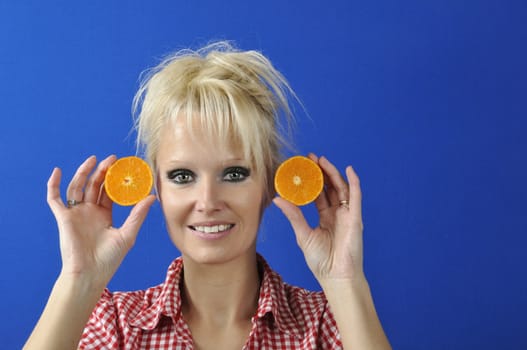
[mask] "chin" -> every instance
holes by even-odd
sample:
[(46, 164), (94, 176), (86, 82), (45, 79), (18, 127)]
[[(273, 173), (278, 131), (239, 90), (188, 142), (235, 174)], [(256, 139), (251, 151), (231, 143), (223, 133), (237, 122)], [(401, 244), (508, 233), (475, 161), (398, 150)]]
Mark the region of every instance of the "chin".
[(184, 257), (191, 260), (196, 263), (206, 265), (217, 265), (225, 263), (232, 260), (233, 258), (232, 254), (227, 254), (227, 252), (217, 251), (195, 251), (189, 254), (183, 254)]
[(239, 259), (244, 259), (248, 256), (256, 256), (256, 249), (246, 249), (243, 251), (236, 251), (231, 248), (229, 249), (222, 247), (200, 247), (185, 251), (180, 251), (185, 259), (193, 261), (194, 263), (206, 265), (219, 265), (232, 262)]

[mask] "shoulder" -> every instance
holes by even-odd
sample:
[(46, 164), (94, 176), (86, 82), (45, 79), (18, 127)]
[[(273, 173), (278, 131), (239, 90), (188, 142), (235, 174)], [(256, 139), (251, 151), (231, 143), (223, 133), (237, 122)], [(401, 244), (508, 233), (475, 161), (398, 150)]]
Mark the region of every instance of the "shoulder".
[(124, 292), (112, 292), (108, 289), (104, 290), (93, 311), (85, 327), (81, 341), (81, 349), (87, 344), (86, 349), (95, 343), (107, 344), (106, 349), (118, 349), (123, 341), (128, 341), (133, 330), (154, 328), (160, 320), (162, 313), (173, 314), (177, 312), (173, 301), (178, 298), (176, 294), (181, 268), (181, 261), (177, 258), (169, 267), (165, 283), (143, 290)]
[(122, 319), (132, 319), (145, 307), (152, 302), (161, 286), (157, 286), (144, 290), (125, 292), (111, 292), (109, 289), (105, 289), (102, 294), (93, 311), (92, 317), (108, 320), (114, 315)]
[(147, 301), (145, 296), (151, 290), (128, 292), (111, 292), (107, 289), (105, 289), (95, 307), (84, 329), (79, 345), (79, 349), (120, 349), (122, 346), (124, 334), (129, 333), (129, 326), (131, 322), (141, 311)]
[(179, 258), (173, 261), (168, 268), (165, 280), (162, 284), (143, 290), (120, 292), (112, 292), (107, 289), (104, 290), (94, 310), (94, 316), (107, 317), (107, 313), (113, 313), (119, 316), (120, 320), (132, 320), (144, 313), (148, 310), (149, 314), (158, 312), (164, 308), (167, 301), (172, 301), (179, 298), (179, 280), (181, 276), (182, 268), (182, 260)]
[(282, 290), (282, 297), (278, 304), (281, 312), (289, 312), (297, 321), (306, 320), (323, 320), (325, 315), (328, 311), (328, 302), (323, 292), (321, 291), (313, 291), (297, 286), (289, 284), (280, 279), (280, 283), (276, 286)]
[(112, 292), (108, 289), (104, 290), (91, 315), (86, 328), (88, 331), (94, 324), (96, 329), (110, 329), (114, 328), (121, 329), (126, 328), (144, 310), (155, 303), (162, 285), (143, 290), (127, 292)]
[[(278, 322), (282, 322), (288, 324), (295, 324), (300, 328), (310, 327), (320, 323), (327, 319), (326, 315), (329, 311), (327, 299), (322, 291), (311, 291), (301, 287), (292, 285), (284, 282), (281, 276), (275, 271), (261, 258), (260, 262), (263, 268), (264, 276), (263, 278), (260, 299), (261, 306), (266, 311), (271, 311)], [(266, 303), (270, 303), (266, 308)]]
[(280, 275), (260, 260), (263, 266), (264, 272), (259, 303), (259, 316), (266, 321), (268, 337), (272, 337), (277, 331), (281, 334), (276, 339), (288, 336), (290, 341), (307, 346), (315, 344), (319, 348), (341, 349), (340, 337), (333, 314), (330, 309), (327, 299), (322, 291), (311, 291), (298, 286), (291, 285), (283, 281)]
[(326, 297), (322, 291), (312, 291), (296, 286), (283, 282), (283, 288), (288, 304), (297, 310), (310, 313), (317, 312), (323, 312), (327, 307), (328, 303)]

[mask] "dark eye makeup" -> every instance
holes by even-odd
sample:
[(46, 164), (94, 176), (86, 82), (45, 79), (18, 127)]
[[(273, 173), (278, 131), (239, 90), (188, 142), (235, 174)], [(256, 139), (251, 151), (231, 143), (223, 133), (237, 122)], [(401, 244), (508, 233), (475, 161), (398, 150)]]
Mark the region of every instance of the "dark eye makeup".
[[(250, 169), (242, 166), (232, 166), (224, 169), (221, 175), (221, 180), (228, 182), (239, 182), (243, 181), (250, 176)], [(167, 179), (171, 181), (176, 184), (187, 184), (196, 180), (196, 174), (191, 170), (181, 168), (183, 169), (177, 169), (171, 170), (166, 172)]]
[(244, 180), (248, 177), (250, 176), (250, 169), (245, 167), (239, 166), (232, 166), (234, 167), (229, 167), (224, 170), (223, 175), (223, 179), (230, 182), (239, 182)]
[(174, 169), (176, 170), (171, 170), (167, 172), (167, 178), (173, 182), (177, 184), (186, 184), (194, 180), (195, 176), (193, 172), (191, 170), (185, 169)]

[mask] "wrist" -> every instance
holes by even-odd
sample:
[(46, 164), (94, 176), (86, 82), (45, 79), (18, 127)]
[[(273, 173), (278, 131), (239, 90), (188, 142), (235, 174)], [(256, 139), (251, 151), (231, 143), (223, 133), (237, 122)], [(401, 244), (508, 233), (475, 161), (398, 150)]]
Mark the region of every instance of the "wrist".
[(340, 332), (344, 348), (371, 349), (391, 349), (383, 330), (376, 311), (368, 282), (363, 275), (348, 279), (337, 279), (325, 280), (321, 285)]
[(61, 271), (55, 284), (57, 286), (64, 291), (70, 291), (83, 296), (96, 295), (98, 298), (108, 283), (95, 276), (92, 276), (88, 274), (84, 274), (70, 273), (63, 271)]
[(362, 295), (370, 295), (370, 289), (369, 284), (365, 276), (361, 275), (362, 276), (355, 276), (352, 278), (328, 279), (319, 282), (327, 298), (332, 298), (336, 299), (343, 298), (349, 298), (350, 296), (354, 296), (358, 297)]
[(317, 278), (317, 280), (323, 289), (328, 288), (339, 288), (344, 286), (358, 288), (368, 284), (365, 274), (361, 272), (362, 273), (355, 273), (351, 276), (339, 277), (331, 277)]
[(65, 273), (61, 272), (54, 285), (45, 308), (39, 320), (27, 342), (24, 349), (76, 349), (87, 321), (102, 293), (103, 287), (94, 283), (93, 279), (87, 278), (83, 276)]

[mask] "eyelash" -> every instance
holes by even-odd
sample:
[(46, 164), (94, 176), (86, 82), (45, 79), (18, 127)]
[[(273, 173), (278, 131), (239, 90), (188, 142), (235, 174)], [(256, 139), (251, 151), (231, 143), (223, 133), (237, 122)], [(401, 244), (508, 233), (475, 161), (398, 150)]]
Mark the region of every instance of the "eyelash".
[[(243, 167), (237, 166), (235, 167), (230, 167), (226, 169), (225, 170), (223, 174), (223, 179), (229, 182), (239, 182), (243, 181), (248, 177), (250, 176), (250, 169)], [(239, 178), (232, 178), (232, 174), (237, 174), (235, 175)]]
[(192, 181), (195, 177), (193, 172), (189, 170), (185, 169), (178, 169), (170, 171), (167, 174), (167, 178), (173, 182), (177, 184), (186, 184)]
[[(227, 168), (223, 171), (222, 178), (224, 181), (231, 182), (239, 182), (243, 181), (250, 176), (250, 169), (244, 167), (236, 166)], [(195, 180), (195, 174), (191, 170), (185, 169), (178, 169), (167, 172), (167, 178), (173, 182), (177, 184), (187, 184)]]

